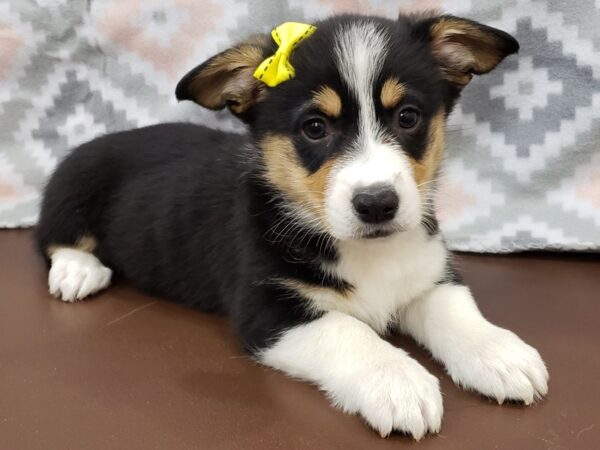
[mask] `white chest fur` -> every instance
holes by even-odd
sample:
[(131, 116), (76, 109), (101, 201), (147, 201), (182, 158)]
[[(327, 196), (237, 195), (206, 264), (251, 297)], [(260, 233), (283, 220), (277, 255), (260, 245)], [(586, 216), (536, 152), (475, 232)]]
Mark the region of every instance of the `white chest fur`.
[(435, 283), (442, 277), (446, 266), (447, 249), (439, 236), (429, 237), (424, 229), (420, 228), (383, 239), (366, 241), (344, 242), (338, 248), (340, 257), (337, 264), (327, 267), (328, 271), (352, 284), (354, 289), (345, 296), (330, 291), (321, 291), (311, 296), (315, 308), (322, 311), (337, 311), (349, 314), (369, 324), (372, 328), (381, 333), (385, 332), (390, 322), (405, 305), (434, 287)]

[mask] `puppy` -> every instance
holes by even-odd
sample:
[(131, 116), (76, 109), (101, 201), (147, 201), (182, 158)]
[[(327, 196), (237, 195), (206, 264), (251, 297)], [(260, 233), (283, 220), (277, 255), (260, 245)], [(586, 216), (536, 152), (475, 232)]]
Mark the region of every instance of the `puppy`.
[(247, 135), (230, 134), (190, 124), (165, 124), (101, 137), (74, 150), (59, 166), (46, 188), (37, 233), (37, 244), (49, 263), (49, 292), (69, 303), (106, 288), (115, 272), (143, 290), (202, 310), (227, 314), (248, 351), (261, 363), (317, 385), (343, 412), (360, 414), (383, 437), (396, 430), (417, 438), (440, 430), (443, 409), (438, 380), (400, 348), (393, 346), (380, 337), (395, 329), (411, 335), (440, 361), (457, 384), (502, 402), (510, 399), (530, 404), (547, 393), (548, 372), (537, 351), (511, 332), (491, 324), (480, 313), (471, 294), (454, 270), (435, 218), (433, 191), (444, 152), (444, 126), (461, 91), (474, 75), (485, 74), (520, 47), (506, 32), (454, 16), (401, 16), (396, 20), (347, 15), (333, 17), (286, 36), (290, 23), (270, 35), (256, 36), (215, 56), (186, 74), (177, 87), (176, 96), (214, 110), (227, 108), (249, 126)]

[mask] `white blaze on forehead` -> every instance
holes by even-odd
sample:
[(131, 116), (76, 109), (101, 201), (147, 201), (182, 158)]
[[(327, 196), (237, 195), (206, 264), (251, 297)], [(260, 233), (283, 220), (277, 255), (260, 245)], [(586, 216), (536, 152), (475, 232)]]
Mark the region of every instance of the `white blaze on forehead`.
[(386, 131), (378, 121), (376, 115), (374, 93), (375, 84), (380, 76), (390, 42), (390, 38), (385, 29), (373, 22), (365, 21), (356, 21), (341, 28), (336, 35), (335, 52), (336, 62), (342, 78), (358, 103), (358, 134), (352, 149), (337, 162), (332, 170), (326, 193), (325, 207), (331, 233), (340, 240), (351, 239), (366, 228), (357, 216), (353, 208), (352, 200), (356, 190), (377, 183), (383, 183), (394, 188), (400, 199), (400, 206), (390, 225), (405, 230), (417, 227), (421, 220), (421, 203), (408, 158), (399, 144), (392, 139), (384, 139)]
[(389, 36), (377, 24), (370, 22), (359, 22), (345, 26), (337, 33), (335, 51), (338, 66), (344, 80), (357, 99), (359, 108), (359, 118), (360, 136), (364, 139), (375, 139), (379, 132), (379, 128), (375, 112), (373, 93), (374, 84), (380, 72), (386, 56), (389, 40)]

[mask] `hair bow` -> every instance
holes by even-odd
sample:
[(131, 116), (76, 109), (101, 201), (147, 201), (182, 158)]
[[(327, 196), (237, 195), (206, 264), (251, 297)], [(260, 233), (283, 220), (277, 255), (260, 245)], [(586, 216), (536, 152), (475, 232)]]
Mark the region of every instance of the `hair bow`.
[(293, 22), (287, 22), (273, 29), (271, 33), (274, 41), (278, 44), (278, 48), (276, 52), (261, 63), (254, 73), (254, 77), (271, 87), (275, 86), (294, 77), (295, 75), (295, 70), (289, 61), (291, 54), (298, 44), (313, 34), (316, 29), (316, 26)]

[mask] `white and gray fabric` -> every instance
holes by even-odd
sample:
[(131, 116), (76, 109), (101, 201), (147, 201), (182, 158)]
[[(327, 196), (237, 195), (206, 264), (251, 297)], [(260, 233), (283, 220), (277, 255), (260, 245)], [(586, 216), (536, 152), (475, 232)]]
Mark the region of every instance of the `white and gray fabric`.
[(0, 227), (26, 227), (36, 222), (41, 187), (58, 162), (77, 144), (104, 133), (166, 121), (187, 120), (227, 129), (242, 130), (226, 113), (210, 113), (188, 102), (177, 104), (173, 93), (176, 82), (187, 70), (241, 38), (290, 20), (307, 22), (337, 12), (354, 12), (394, 17), (400, 9), (411, 11), (434, 8), (483, 22), (512, 33), (522, 45), (519, 55), (508, 58), (495, 72), (472, 81), (465, 89), (461, 104), (452, 115), (448, 131), (448, 154), (444, 174), (440, 177), (438, 198), (442, 223), (450, 247), (461, 250), (499, 252), (528, 249), (600, 250), (600, 227), (600, 2), (593, 0), (573, 2), (530, 0), (415, 0), (411, 1), (339, 0), (0, 0)]

